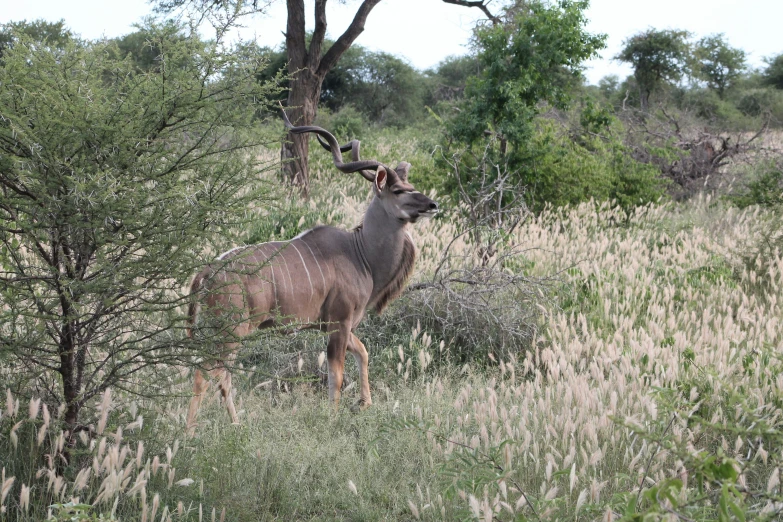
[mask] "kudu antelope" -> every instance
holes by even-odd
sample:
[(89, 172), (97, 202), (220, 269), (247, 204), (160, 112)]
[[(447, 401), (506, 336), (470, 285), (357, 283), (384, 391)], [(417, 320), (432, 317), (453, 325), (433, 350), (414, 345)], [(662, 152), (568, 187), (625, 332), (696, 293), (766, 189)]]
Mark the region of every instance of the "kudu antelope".
[[(294, 127), (283, 112), (286, 127), (292, 133), (315, 133), (321, 145), (332, 153), (334, 164), (343, 173), (359, 173), (371, 183), (374, 196), (359, 226), (349, 231), (327, 226), (318, 226), (289, 241), (272, 242), (232, 249), (196, 275), (192, 283), (189, 322), (192, 328), (199, 304), (203, 314), (229, 315), (232, 326), (221, 352), (225, 359), (212, 365), (209, 373), (217, 379), (231, 419), (235, 424), (238, 420), (231, 394), (231, 375), (227, 363), (235, 358), (239, 339), (255, 329), (289, 324), (307, 328), (319, 328), (329, 334), (327, 351), (329, 400), (337, 407), (340, 398), (346, 350), (352, 353), (359, 367), (360, 397), (352, 407), (353, 411), (364, 410), (372, 404), (368, 376), (368, 352), (353, 332), (369, 307), (380, 312), (400, 294), (413, 268), (416, 253), (407, 225), (438, 212), (438, 204), (415, 189), (408, 181), (409, 163), (400, 162), (394, 170), (377, 161), (360, 161), (358, 140), (340, 146), (333, 135), (320, 127), (308, 126)], [(193, 434), (198, 410), (209, 383), (200, 370), (196, 370), (193, 395), (188, 412), (188, 431)], [(351, 151), (352, 161), (344, 164), (341, 152)]]

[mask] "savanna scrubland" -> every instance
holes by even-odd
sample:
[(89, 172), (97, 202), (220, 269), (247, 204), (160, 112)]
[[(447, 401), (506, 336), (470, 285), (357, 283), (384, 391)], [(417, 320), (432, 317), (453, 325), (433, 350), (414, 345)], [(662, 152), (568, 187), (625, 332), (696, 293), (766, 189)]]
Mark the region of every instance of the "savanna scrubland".
[[(475, 53), (425, 73), (394, 67), (430, 78), (408, 117), (390, 96), (402, 87), (347, 65), (368, 64), (383, 72), (384, 58), (356, 48), (341, 74), (354, 82), (331, 82), (317, 122), (344, 140), (361, 137), (363, 158), (412, 162), (411, 182), (440, 201), (441, 215), (411, 227), (419, 258), (407, 291), (381, 315), (369, 313), (356, 332), (369, 349), (373, 407), (357, 415), (326, 403), (324, 336), (305, 331), (285, 336), (267, 330), (245, 340), (233, 372), (240, 425), (231, 425), (214, 385), (202, 407), (195, 437), (184, 436), (192, 368), (216, 356), (214, 337), (186, 338), (184, 319), (189, 279), (196, 270), (232, 245), (289, 239), (318, 223), (350, 228), (358, 225), (372, 195), (363, 179), (337, 173), (328, 154), (311, 146), (309, 199), (278, 182), (280, 126), (273, 108), (287, 81), (274, 67), (275, 53), (246, 46), (230, 52), (170, 24), (147, 26), (140, 40), (157, 55), (133, 54), (132, 38), (101, 42), (55, 41), (7, 27), (0, 71), (2, 245), (0, 249), (0, 376), (5, 400), (0, 409), (0, 520), (733, 520), (774, 520), (783, 508), (780, 480), (783, 453), (780, 291), (783, 284), (780, 139), (779, 57), (765, 69), (706, 79), (696, 63), (719, 44), (673, 31), (631, 37), (626, 48), (631, 59), (654, 43), (671, 55), (663, 82), (648, 84), (645, 74), (586, 87), (579, 79), (578, 63), (601, 47), (601, 37), (584, 33), (580, 1), (509, 10), (504, 25), (477, 28)], [(356, 369), (350, 360), (344, 403), (357, 394)]]

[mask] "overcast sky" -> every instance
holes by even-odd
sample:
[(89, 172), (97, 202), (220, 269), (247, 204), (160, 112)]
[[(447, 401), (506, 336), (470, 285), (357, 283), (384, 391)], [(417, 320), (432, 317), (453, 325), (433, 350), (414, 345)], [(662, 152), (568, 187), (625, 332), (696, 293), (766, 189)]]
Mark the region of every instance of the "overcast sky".
[[(588, 63), (587, 77), (592, 84), (609, 73), (623, 77), (631, 72), (628, 67), (611, 60), (618, 52), (624, 39), (649, 27), (682, 29), (690, 31), (697, 37), (724, 32), (730, 43), (745, 50), (753, 67), (763, 66), (762, 58), (783, 53), (780, 24), (783, 19), (783, 0), (658, 0), (654, 3), (640, 0), (592, 0), (588, 14), (590, 31), (608, 34), (608, 47), (602, 53), (602, 58)], [(448, 55), (465, 54), (473, 23), (481, 13), (477, 10), (445, 4), (440, 0), (383, 0), (371, 13), (364, 32), (356, 42), (373, 50), (382, 50), (405, 58), (418, 69), (431, 68)], [(0, 23), (41, 18), (52, 21), (63, 19), (74, 32), (85, 38), (114, 37), (133, 31), (132, 25), (152, 10), (147, 0), (0, 0)], [(282, 42), (285, 25), (285, 2), (278, 0), (272, 4), (267, 15), (246, 20), (247, 27), (242, 31), (243, 38), (256, 38), (261, 45), (276, 46)], [(329, 36), (335, 38), (346, 28), (359, 0), (349, 0), (342, 4), (331, 0), (327, 15)], [(310, 11), (312, 2), (307, 2)]]

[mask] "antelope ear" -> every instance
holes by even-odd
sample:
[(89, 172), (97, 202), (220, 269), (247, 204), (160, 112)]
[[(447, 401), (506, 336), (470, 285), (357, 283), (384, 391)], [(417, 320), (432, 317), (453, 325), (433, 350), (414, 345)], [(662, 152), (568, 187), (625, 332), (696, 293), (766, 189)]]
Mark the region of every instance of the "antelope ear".
[(398, 176), (402, 181), (407, 182), (408, 178), (408, 173), (411, 167), (410, 163), (404, 161), (400, 161), (395, 169)]
[(387, 178), (387, 172), (383, 166), (379, 166), (377, 170), (374, 183), (376, 190), (380, 192), (384, 188), (386, 184)]

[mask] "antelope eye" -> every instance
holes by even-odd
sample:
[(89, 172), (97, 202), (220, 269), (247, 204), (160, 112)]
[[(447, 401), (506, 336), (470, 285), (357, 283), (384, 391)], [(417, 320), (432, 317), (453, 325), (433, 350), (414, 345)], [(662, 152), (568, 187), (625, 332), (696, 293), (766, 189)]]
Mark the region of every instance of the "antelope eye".
[(398, 190), (394, 190), (393, 193), (393, 194), (398, 195), (403, 193), (404, 192), (406, 191), (399, 189)]

